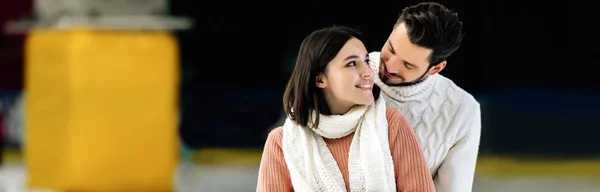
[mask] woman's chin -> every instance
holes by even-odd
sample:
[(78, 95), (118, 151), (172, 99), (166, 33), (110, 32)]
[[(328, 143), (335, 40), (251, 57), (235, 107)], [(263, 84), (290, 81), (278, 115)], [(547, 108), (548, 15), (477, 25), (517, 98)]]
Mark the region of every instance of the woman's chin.
[(362, 105), (367, 106), (372, 105), (374, 102), (374, 98), (369, 98), (371, 99), (365, 99), (358, 103), (358, 105)]

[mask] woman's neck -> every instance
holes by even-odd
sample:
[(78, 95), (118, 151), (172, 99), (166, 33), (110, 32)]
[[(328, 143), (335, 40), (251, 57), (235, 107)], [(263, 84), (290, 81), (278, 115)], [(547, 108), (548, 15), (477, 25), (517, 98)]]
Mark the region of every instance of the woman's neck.
[(327, 103), (328, 106), (332, 115), (341, 115), (345, 114), (356, 105), (352, 103), (348, 102), (334, 101), (328, 100)]

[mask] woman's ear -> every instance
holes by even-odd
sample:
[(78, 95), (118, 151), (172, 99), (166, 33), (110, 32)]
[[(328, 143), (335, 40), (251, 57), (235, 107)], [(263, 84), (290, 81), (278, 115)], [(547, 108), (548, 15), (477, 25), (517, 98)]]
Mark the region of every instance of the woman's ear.
[(327, 86), (327, 79), (325, 75), (324, 74), (320, 74), (316, 76), (316, 86), (320, 88), (326, 88)]

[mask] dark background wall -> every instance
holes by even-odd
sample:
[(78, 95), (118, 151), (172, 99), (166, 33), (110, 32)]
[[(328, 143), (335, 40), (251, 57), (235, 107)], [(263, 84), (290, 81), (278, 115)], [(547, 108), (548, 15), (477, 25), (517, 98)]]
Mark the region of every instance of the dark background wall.
[[(592, 40), (584, 37), (593, 33), (581, 31), (579, 37), (573, 33), (577, 14), (569, 14), (569, 6), (563, 1), (438, 1), (457, 11), (464, 22), (466, 37), (462, 46), (449, 60), (449, 65), (442, 73), (476, 96), (482, 104), (484, 129), (482, 140), (482, 151), (489, 153), (515, 153), (557, 156), (574, 156), (600, 154), (600, 149), (590, 143), (597, 137), (595, 117), (599, 108), (597, 78), (586, 63), (593, 61), (586, 50), (579, 48)], [(194, 30), (181, 33), (183, 65), (190, 74), (185, 81), (183, 94), (185, 111), (182, 132), (187, 143), (195, 147), (223, 146), (240, 147), (260, 147), (264, 141), (264, 134), (281, 115), (281, 97), (297, 48), (304, 37), (314, 30), (335, 24), (359, 27), (366, 35), (365, 43), (370, 51), (377, 51), (382, 47), (401, 9), (418, 1), (347, 1), (233, 2), (225, 1), (209, 6), (194, 5), (191, 1), (173, 1), (173, 13), (194, 17), (197, 26)]]

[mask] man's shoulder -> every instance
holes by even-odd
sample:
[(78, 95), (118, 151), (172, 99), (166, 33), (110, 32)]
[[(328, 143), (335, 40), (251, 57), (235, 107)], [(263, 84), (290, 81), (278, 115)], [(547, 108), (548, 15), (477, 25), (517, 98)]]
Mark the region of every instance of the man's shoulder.
[(438, 90), (446, 90), (442, 92), (448, 97), (451, 97), (448, 99), (453, 99), (462, 108), (467, 107), (465, 108), (479, 107), (479, 103), (472, 94), (468, 92), (454, 82), (450, 79), (440, 74), (438, 74), (439, 76), (439, 80), (437, 81), (441, 82), (436, 86)]
[(370, 52), (369, 55), (370, 59), (372, 57), (379, 57), (380, 56), (380, 52), (374, 51), (372, 52)]
[(449, 101), (450, 105), (443, 105), (442, 110), (449, 114), (453, 114), (454, 124), (458, 126), (452, 126), (455, 131), (459, 134), (463, 136), (472, 131), (477, 131), (475, 130), (471, 130), (472, 126), (461, 126), (468, 124), (474, 120), (480, 118), (480, 105), (474, 96), (456, 84), (448, 78), (441, 76), (438, 82), (443, 82), (436, 88), (439, 90), (445, 90), (446, 98)]
[(372, 67), (377, 67), (379, 66), (380, 58), (380, 52), (373, 52), (369, 53), (369, 65)]

